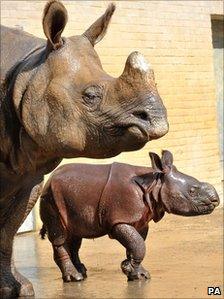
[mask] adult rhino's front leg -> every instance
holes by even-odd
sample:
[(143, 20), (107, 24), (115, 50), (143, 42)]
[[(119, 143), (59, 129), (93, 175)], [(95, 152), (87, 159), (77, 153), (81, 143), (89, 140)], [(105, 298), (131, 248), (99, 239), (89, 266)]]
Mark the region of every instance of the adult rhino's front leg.
[(15, 269), (12, 259), (12, 255), (13, 239), (19, 227), (25, 219), (33, 207), (37, 200), (40, 194), (42, 188), (42, 184), (39, 179), (38, 182), (33, 183), (28, 187), (19, 191), (7, 207), (7, 211), (1, 210), (4, 220), (1, 219), (0, 238), (0, 298), (14, 298), (18, 296), (33, 296), (34, 294), (32, 284)]
[(147, 279), (150, 278), (149, 273), (140, 265), (145, 255), (145, 245), (143, 237), (137, 232), (135, 228), (130, 225), (126, 224), (119, 224), (114, 227), (112, 232), (112, 236), (116, 239), (126, 248), (127, 256), (128, 258), (121, 263), (121, 268), (123, 272), (128, 278), (128, 280), (134, 280), (143, 278), (143, 277)]

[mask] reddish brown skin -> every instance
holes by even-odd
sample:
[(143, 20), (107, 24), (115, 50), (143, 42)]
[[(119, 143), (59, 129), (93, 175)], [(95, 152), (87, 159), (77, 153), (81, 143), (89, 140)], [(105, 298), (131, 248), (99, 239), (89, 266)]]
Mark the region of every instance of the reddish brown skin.
[(96, 238), (107, 234), (111, 237), (117, 239), (126, 249), (128, 258), (121, 263), (122, 270), (130, 280), (145, 278), (149, 278), (149, 274), (141, 265), (145, 252), (145, 246), (144, 241), (147, 235), (149, 221), (153, 220), (157, 222), (164, 216), (165, 212), (188, 216), (210, 214), (219, 203), (219, 198), (214, 187), (206, 183), (202, 183), (194, 178), (179, 172), (173, 164), (172, 154), (168, 151), (163, 151), (161, 160), (155, 153), (150, 153), (152, 168), (146, 167), (141, 167), (118, 163), (106, 165), (70, 164), (59, 167), (52, 175), (44, 187), (40, 204), (40, 213), (43, 224), (41, 234), (43, 239), (46, 231), (54, 249), (54, 258), (61, 271), (64, 282), (83, 280), (86, 276), (86, 269), (79, 259), (78, 254), (82, 238)]
[(110, 4), (104, 14), (91, 25), (82, 35), (63, 38), (62, 34), (67, 22), (67, 11), (61, 2), (56, 0), (47, 1), (43, 15), (43, 30), (47, 39), (41, 39), (22, 31), (1, 26), (1, 53), (0, 124), (0, 187), (1, 191), (0, 208), (0, 298), (13, 298), (19, 296), (33, 296), (34, 292), (31, 283), (16, 271), (12, 262), (12, 255), (13, 239), (18, 229), (35, 204), (42, 189), (43, 175), (53, 170), (60, 162), (62, 158), (86, 157), (101, 158), (114, 156), (124, 151), (131, 151), (142, 148), (149, 140), (160, 138), (168, 132), (168, 127), (166, 110), (156, 88), (153, 71), (146, 62), (140, 63), (145, 60), (140, 53), (134, 52), (128, 56), (122, 75), (118, 78), (113, 78), (104, 71), (94, 47), (104, 36), (115, 9), (114, 5)]

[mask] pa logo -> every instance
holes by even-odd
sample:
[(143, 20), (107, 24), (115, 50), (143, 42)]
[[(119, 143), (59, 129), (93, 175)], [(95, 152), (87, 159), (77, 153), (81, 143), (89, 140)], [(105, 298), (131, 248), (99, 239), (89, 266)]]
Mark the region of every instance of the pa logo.
[(208, 287), (207, 291), (208, 295), (221, 295), (221, 291), (220, 287)]

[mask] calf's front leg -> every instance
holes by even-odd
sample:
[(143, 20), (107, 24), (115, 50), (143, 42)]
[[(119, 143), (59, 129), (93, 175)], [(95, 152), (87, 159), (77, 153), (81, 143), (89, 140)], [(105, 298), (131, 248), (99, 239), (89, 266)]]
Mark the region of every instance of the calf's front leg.
[(149, 279), (149, 273), (140, 265), (145, 255), (146, 250), (144, 240), (141, 235), (137, 232), (135, 228), (130, 225), (126, 224), (118, 224), (113, 227), (112, 236), (122, 244), (126, 249), (129, 254), (129, 258), (125, 260), (121, 263), (121, 268), (123, 272), (128, 278), (128, 280), (137, 280), (142, 278)]
[[(147, 225), (143, 228), (139, 231), (139, 232), (145, 242), (148, 232), (148, 225)], [(140, 270), (144, 273), (146, 274), (144, 275), (146, 279), (150, 279), (150, 274), (140, 263), (139, 267), (141, 268)], [(131, 260), (131, 255), (129, 251), (127, 249), (126, 252), (127, 260), (123, 261), (124, 264)]]

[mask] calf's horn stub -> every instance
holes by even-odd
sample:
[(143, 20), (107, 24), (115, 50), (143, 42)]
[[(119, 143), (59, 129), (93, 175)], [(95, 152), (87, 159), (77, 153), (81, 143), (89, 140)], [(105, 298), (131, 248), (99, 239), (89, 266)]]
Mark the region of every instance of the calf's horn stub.
[(148, 74), (151, 69), (151, 68), (148, 62), (143, 55), (139, 52), (135, 51), (130, 54), (127, 59), (126, 62), (124, 70), (121, 76), (123, 78), (132, 77), (130, 78), (134, 78), (137, 76), (141, 76), (139, 77), (144, 78)]

